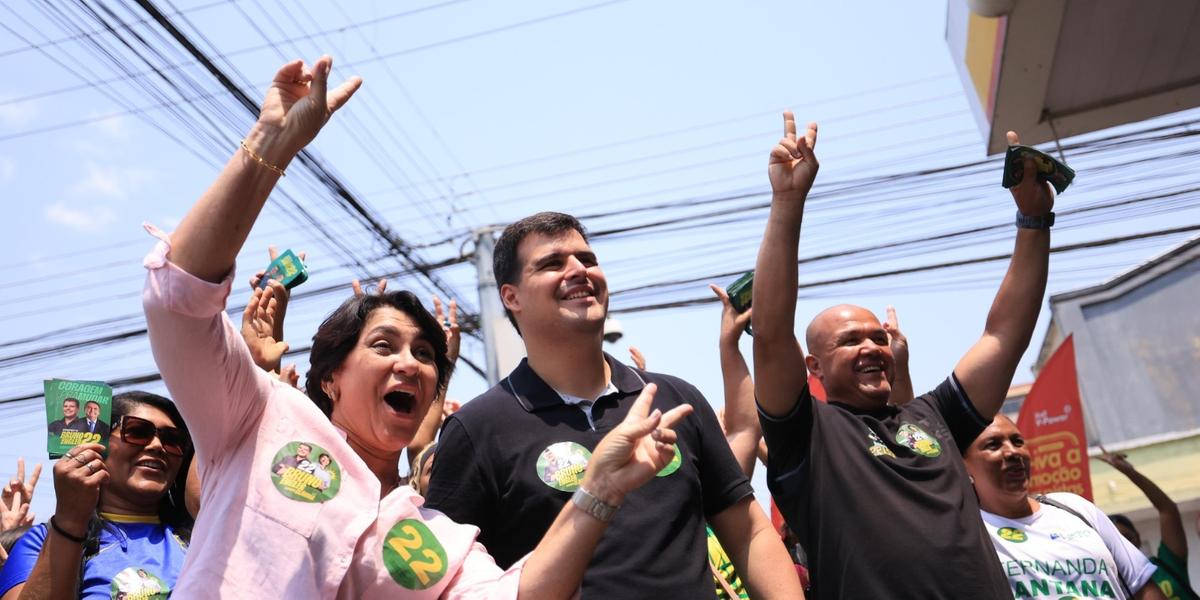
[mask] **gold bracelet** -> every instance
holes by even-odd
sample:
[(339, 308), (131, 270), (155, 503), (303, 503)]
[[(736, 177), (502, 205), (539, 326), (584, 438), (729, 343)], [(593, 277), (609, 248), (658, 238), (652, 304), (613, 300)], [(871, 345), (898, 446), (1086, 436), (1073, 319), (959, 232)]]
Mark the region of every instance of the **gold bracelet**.
[(284, 169), (268, 162), (249, 148), (243, 139), (240, 144), (241, 148), (249, 157), (260, 165), (272, 171), (281, 177), (286, 176)]

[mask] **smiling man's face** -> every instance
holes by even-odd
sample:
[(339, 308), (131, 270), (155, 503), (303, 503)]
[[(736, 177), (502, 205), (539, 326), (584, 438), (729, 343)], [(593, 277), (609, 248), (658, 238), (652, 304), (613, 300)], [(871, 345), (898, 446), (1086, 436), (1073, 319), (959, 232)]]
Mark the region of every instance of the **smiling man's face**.
[(528, 336), (531, 332), (558, 331), (562, 328), (602, 332), (604, 320), (607, 314), (608, 294), (606, 278), (591, 247), (577, 230), (569, 230), (557, 235), (531, 234), (520, 242), (517, 253), (521, 268), (518, 283), (502, 285), (501, 294), (507, 308), (512, 311), (521, 327), (522, 334)]
[(890, 397), (895, 368), (887, 333), (878, 319), (867, 309), (851, 305), (840, 305), (825, 310), (814, 319), (808, 330), (809, 350), (808, 367), (821, 381), (830, 399), (850, 404), (862, 408), (877, 408), (886, 405)]

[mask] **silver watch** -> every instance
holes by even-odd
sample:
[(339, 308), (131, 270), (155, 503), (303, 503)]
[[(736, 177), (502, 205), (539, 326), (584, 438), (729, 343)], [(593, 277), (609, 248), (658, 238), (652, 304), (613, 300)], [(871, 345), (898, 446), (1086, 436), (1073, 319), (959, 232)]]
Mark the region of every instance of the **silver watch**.
[(617, 506), (609, 505), (590, 493), (581, 486), (573, 494), (571, 500), (577, 507), (598, 520), (606, 523), (610, 521), (619, 507)]

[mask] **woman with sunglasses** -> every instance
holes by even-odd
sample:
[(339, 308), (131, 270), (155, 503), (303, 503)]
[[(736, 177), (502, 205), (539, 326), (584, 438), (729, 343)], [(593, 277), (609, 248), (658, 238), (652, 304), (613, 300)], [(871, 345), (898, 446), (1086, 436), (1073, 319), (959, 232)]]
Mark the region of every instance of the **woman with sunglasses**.
[(127, 392), (113, 396), (113, 429), (106, 455), (101, 444), (78, 445), (56, 462), (53, 470), (57, 508), (48, 523), (35, 526), (16, 543), (0, 576), (0, 590), (3, 600), (50, 600), (57, 599), (131, 597), (164, 598), (174, 586), (183, 563), (193, 521), (184, 506), (183, 493), (192, 452), (186, 427), (175, 405), (161, 396), (143, 392)]
[[(248, 347), (225, 313), (235, 260), (270, 193), (288, 165), (362, 83), (356, 78), (326, 91), (332, 60), (324, 56), (309, 67), (297, 59), (277, 71), (257, 122), (219, 176), (170, 236), (149, 228), (161, 241), (143, 262), (149, 271), (143, 298), (152, 350), (166, 385), (188, 421), (194, 441), (203, 502), (187, 564), (174, 591), (182, 596), (244, 598), (529, 598), (538, 600), (573, 597), (608, 521), (629, 492), (650, 481), (674, 456), (675, 432), (669, 428), (692, 410), (690, 404), (650, 414), (655, 388), (650, 384), (634, 403), (627, 418), (602, 439), (583, 472), (571, 473), (577, 489), (534, 551), (504, 572), (475, 540), (479, 530), (423, 507), (423, 499), (399, 480), (400, 457), (451, 374), (443, 328), (409, 291), (351, 297), (321, 324), (313, 340), (305, 394), (256, 367)], [(277, 284), (259, 292), (248, 311), (270, 320)], [(313, 473), (313, 459), (328, 455), (329, 486)]]

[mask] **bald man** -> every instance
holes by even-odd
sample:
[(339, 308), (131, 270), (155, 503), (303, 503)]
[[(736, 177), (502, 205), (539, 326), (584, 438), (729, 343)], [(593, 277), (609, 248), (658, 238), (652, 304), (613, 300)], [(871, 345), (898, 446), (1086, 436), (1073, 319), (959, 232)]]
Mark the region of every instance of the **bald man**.
[[(1015, 252), (987, 319), (983, 335), (936, 389), (899, 406), (888, 403), (897, 371), (887, 328), (868, 308), (839, 304), (815, 316), (805, 333), (810, 354), (805, 356), (795, 336), (798, 244), (805, 199), (817, 174), (815, 123), (799, 138), (791, 112), (785, 114), (785, 136), (772, 151), (768, 168), (774, 196), (756, 267), (753, 317), (756, 396), (768, 451), (768, 482), (778, 506), (808, 552), (813, 585), (811, 598), (970, 599), (1012, 598), (1012, 593), (978, 514), (978, 504), (959, 454), (989, 423), (1001, 405), (1015, 369), (1032, 336), (1046, 284), (1053, 198), (1048, 185), (1029, 176), (1011, 191), (1018, 208)], [(830, 402), (813, 402), (807, 386), (808, 372), (820, 379)], [(1033, 163), (1027, 162), (1024, 173), (1035, 173)]]

